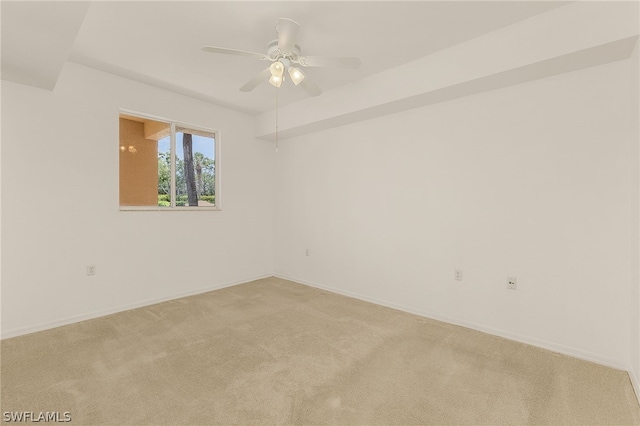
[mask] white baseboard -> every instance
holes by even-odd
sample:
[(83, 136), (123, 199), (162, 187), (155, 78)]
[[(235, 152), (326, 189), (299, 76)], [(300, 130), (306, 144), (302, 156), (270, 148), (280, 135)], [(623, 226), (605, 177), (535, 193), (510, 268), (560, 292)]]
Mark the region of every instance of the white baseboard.
[(637, 399), (640, 405), (640, 382), (637, 377), (632, 368), (630, 368), (627, 370)]
[[(627, 371), (631, 375), (629, 366), (617, 360), (579, 349), (503, 330), (451, 317), (446, 317), (428, 312), (421, 309), (392, 303), (357, 293), (327, 286), (311, 282), (282, 274), (275, 274), (276, 277), (289, 280), (320, 289), (391, 308), (424, 317), (475, 330), (544, 349), (569, 356), (620, 370)], [(637, 395), (640, 388), (636, 388)]]
[(117, 313), (160, 303), (167, 301), (181, 298), (204, 293), (253, 281), (258, 279), (267, 278), (273, 276), (272, 273), (258, 276), (211, 286), (199, 288), (194, 290), (178, 293), (171, 295), (136, 302), (108, 309), (84, 313), (83, 314), (18, 328), (9, 330), (2, 332), (1, 339), (5, 339), (50, 329), (83, 321), (97, 318)]

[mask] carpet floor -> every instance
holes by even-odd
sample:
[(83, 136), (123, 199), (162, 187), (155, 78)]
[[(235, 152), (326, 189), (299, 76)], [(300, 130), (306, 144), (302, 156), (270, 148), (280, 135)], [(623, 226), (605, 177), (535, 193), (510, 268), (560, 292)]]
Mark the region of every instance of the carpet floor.
[(535, 425), (640, 424), (640, 410), (627, 373), (490, 335), (364, 302), (277, 278), (270, 278), (1, 341), (1, 404), (4, 422), (8, 413), (30, 412), (36, 419), (41, 412), (69, 413), (71, 424), (149, 425), (154, 424), (304, 424)]

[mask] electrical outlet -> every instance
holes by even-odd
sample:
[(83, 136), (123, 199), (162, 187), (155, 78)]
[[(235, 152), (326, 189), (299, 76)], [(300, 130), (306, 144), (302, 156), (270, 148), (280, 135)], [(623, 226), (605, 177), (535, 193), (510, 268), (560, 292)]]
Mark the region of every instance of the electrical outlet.
[(96, 265), (87, 265), (86, 270), (86, 275), (88, 276), (92, 276), (96, 274)]
[(458, 281), (462, 281), (462, 270), (460, 269), (455, 269), (454, 272), (454, 279)]
[(310, 250), (307, 248), (305, 252), (306, 257), (307, 256), (310, 256)]
[(517, 290), (517, 278), (514, 276), (511, 276), (507, 277), (507, 289)]

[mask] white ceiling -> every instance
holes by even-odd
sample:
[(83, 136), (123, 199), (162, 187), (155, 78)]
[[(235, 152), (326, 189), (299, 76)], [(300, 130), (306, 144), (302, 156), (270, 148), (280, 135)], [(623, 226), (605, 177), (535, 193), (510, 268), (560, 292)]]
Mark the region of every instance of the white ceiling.
[(53, 91), (59, 75), (66, 61), (89, 6), (87, 2), (60, 3), (56, 2), (30, 2), (2, 1), (1, 6), (1, 65), (2, 79)]
[[(42, 50), (43, 30), (48, 44), (60, 46), (55, 53), (64, 59), (254, 114), (271, 109), (275, 106), (275, 89), (266, 82), (250, 93), (239, 92), (239, 87), (268, 65), (258, 59), (201, 52), (201, 46), (211, 45), (266, 53), (266, 44), (276, 37), (275, 26), (279, 17), (292, 18), (301, 24), (298, 42), (303, 54), (323, 56), (358, 56), (363, 63), (359, 70), (308, 68), (305, 74), (325, 91), (425, 56), (560, 6), (567, 2), (523, 1), (439, 1), (314, 2), (172, 1), (95, 1), (90, 3), (83, 20), (77, 18), (79, 6), (70, 6), (70, 2), (2, 2), (2, 78), (23, 83), (6, 71), (11, 69), (26, 73), (26, 68), (51, 68), (50, 75), (59, 72), (41, 59)], [(286, 81), (279, 92), (279, 104), (283, 106), (307, 98), (306, 92)], [(67, 50), (63, 47), (77, 30), (77, 35)], [(54, 17), (54, 26), (41, 23)], [(37, 38), (33, 34), (35, 25), (41, 29)], [(26, 65), (22, 64), (29, 56), (32, 60)], [(34, 7), (39, 3), (50, 7)]]

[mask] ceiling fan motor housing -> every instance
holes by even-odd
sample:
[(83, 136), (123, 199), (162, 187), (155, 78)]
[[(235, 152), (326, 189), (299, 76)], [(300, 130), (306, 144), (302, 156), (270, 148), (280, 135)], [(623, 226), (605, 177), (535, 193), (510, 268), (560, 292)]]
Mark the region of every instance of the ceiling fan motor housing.
[(267, 44), (267, 53), (269, 57), (272, 61), (280, 60), (283, 64), (287, 70), (292, 63), (299, 63), (299, 56), (301, 52), (299, 46), (295, 45), (293, 51), (285, 51), (281, 50), (278, 44), (278, 40), (276, 39)]

